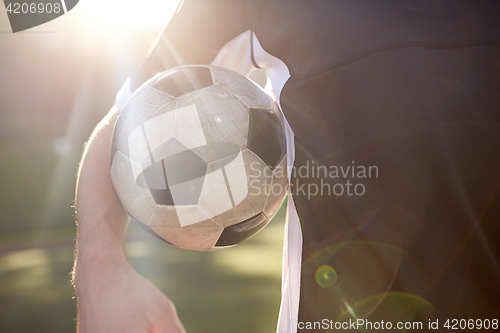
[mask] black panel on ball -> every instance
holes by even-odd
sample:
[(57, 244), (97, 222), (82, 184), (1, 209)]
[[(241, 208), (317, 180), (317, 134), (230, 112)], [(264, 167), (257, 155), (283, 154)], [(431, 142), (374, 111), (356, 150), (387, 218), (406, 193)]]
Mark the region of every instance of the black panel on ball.
[(205, 67), (185, 67), (183, 68), (174, 69), (168, 72), (155, 82), (152, 86), (167, 93), (172, 96), (178, 97), (205, 87), (213, 85), (213, 81), (210, 69)]
[(197, 155), (190, 150), (187, 150), (166, 158), (163, 161), (164, 168), (175, 205), (197, 205), (202, 189), (207, 169), (207, 163)]
[(280, 120), (276, 114), (267, 110), (257, 109), (250, 109), (250, 119), (248, 139), (248, 148), (262, 159), (268, 166), (272, 168), (276, 167), (279, 162), (284, 155), (286, 151), (285, 135)]
[[(157, 150), (160, 154), (155, 156), (168, 156), (160, 160), (156, 157), (156, 162), (144, 169), (143, 175), (147, 184), (142, 184), (139, 177), (137, 180), (137, 185), (149, 188), (154, 199), (157, 204), (166, 205), (195, 205), (198, 203), (207, 169), (207, 163), (197, 155), (180, 143), (175, 139), (170, 139)], [(169, 156), (172, 152), (173, 155)]]
[(259, 213), (253, 217), (241, 222), (231, 226), (225, 227), (215, 246), (216, 247), (228, 246), (235, 245), (249, 238), (255, 234), (263, 228), (266, 224), (266, 217), (263, 213)]
[(169, 188), (165, 189), (151, 189), (150, 191), (153, 197), (155, 202), (160, 205), (170, 205), (168, 206), (174, 205), (174, 202), (171, 194)]

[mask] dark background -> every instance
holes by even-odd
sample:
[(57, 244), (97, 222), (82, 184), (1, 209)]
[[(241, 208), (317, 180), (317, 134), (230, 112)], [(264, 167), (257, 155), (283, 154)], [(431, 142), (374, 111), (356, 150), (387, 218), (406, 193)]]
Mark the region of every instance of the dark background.
[[(118, 23), (117, 17), (102, 20), (102, 13), (93, 12), (90, 0), (82, 2), (69, 13), (47, 24), (16, 34), (12, 34), (4, 7), (0, 4), (0, 332), (75, 332), (76, 302), (70, 281), (76, 228), (73, 204), (77, 165), (85, 142), (94, 127), (112, 105), (117, 91), (126, 77), (130, 75), (154, 41), (159, 29), (133, 24)], [(153, 282), (175, 302), (181, 319), (189, 333), (226, 332), (271, 332), (275, 330), (279, 306), (282, 245), (284, 213), (283, 208), (273, 222), (257, 236), (235, 248), (211, 253), (191, 252), (177, 249), (153, 238), (132, 223), (127, 236), (126, 251), (134, 267)], [(147, 11), (137, 11), (138, 15), (148, 15)], [(158, 16), (158, 9), (148, 9)], [(127, 12), (133, 20), (134, 10)]]

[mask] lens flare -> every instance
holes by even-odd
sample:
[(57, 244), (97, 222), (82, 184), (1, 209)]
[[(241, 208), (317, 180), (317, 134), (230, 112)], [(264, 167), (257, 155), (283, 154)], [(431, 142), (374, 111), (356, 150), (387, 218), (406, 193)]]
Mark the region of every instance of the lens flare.
[(327, 265), (323, 265), (319, 267), (318, 267), (315, 274), (316, 282), (323, 288), (329, 288), (333, 287), (336, 283), (338, 278), (336, 272), (331, 266)]

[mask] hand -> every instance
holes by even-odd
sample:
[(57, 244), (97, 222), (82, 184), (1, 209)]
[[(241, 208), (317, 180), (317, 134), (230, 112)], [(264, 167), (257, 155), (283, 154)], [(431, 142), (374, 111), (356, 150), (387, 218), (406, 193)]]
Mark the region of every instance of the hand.
[(86, 274), (85, 278), (78, 280), (77, 288), (78, 302), (78, 333), (186, 333), (177, 315), (174, 304), (158, 289), (150, 282), (138, 273), (125, 261), (110, 263), (93, 263), (94, 267), (82, 267), (91, 270), (93, 274)]
[(173, 303), (152, 284), (133, 269), (127, 261), (123, 249), (123, 245), (129, 218), (122, 208), (113, 187), (110, 175), (110, 145), (113, 128), (118, 113), (115, 107), (100, 123), (92, 135), (86, 147), (78, 175), (76, 205), (78, 225), (77, 243), (73, 281), (77, 293), (78, 309), (77, 333), (186, 333), (177, 316)]

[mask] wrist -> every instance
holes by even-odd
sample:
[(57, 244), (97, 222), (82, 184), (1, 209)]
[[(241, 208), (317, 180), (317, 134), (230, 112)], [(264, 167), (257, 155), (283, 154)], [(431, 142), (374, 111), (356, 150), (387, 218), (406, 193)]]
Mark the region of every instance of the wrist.
[(79, 290), (96, 278), (100, 280), (106, 272), (115, 271), (126, 266), (130, 266), (127, 260), (122, 247), (115, 249), (107, 249), (100, 252), (95, 250), (88, 252), (78, 253), (75, 258), (74, 268), (72, 273), (73, 277), (73, 283), (76, 289)]

